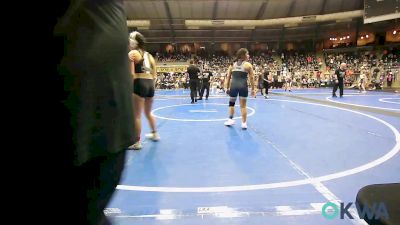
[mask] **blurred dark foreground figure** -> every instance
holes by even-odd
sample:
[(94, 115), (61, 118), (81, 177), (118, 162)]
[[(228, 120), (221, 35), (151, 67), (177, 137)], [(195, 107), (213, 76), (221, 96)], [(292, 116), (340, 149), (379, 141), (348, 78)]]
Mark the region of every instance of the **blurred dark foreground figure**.
[[(60, 175), (54, 179), (59, 191), (56, 196), (57, 204), (49, 207), (59, 208), (59, 221), (54, 221), (54, 225), (60, 222), (79, 225), (110, 224), (103, 212), (109, 201), (121, 177), (125, 160), (125, 152), (128, 146), (132, 145), (134, 136), (133, 114), (131, 98), (132, 92), (132, 79), (130, 73), (128, 54), (128, 33), (125, 14), (122, 0), (75, 0), (67, 2), (63, 13), (61, 9), (53, 35), (53, 45), (55, 56), (56, 77), (61, 81), (63, 88), (60, 102), (61, 114), (57, 114), (58, 130), (63, 130), (62, 137), (58, 142), (59, 146), (54, 147), (54, 160), (59, 161)], [(64, 148), (59, 151), (58, 147)]]

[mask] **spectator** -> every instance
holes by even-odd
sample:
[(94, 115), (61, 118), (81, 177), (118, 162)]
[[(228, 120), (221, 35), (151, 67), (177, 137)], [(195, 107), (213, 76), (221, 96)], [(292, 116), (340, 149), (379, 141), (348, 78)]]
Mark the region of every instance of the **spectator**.
[(393, 75), (392, 71), (390, 71), (387, 77), (387, 85), (390, 89), (391, 88), (393, 79)]

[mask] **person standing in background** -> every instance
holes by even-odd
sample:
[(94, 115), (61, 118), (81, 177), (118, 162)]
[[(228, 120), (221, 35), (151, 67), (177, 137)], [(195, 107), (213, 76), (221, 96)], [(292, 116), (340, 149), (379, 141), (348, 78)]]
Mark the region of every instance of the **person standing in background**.
[(265, 92), (261, 94), (263, 94), (264, 98), (268, 99), (268, 93), (269, 95), (268, 89), (269, 91), (270, 83), (272, 82), (270, 78), (270, 73), (267, 69), (263, 74), (262, 77), (262, 88), (263, 86), (262, 93), (263, 91)]
[(366, 76), (365, 71), (361, 71), (359, 83), (359, 92), (366, 93), (365, 85), (366, 83)]
[(291, 73), (290, 73), (285, 76), (284, 77), (284, 81), (285, 91), (289, 90), (287, 91), (292, 92), (291, 87), (292, 89), (292, 80)]
[(190, 60), (190, 65), (187, 70), (188, 76), (189, 74), (189, 84), (191, 93), (190, 94), (191, 98), (191, 102), (192, 104), (196, 102), (197, 102), (197, 91), (198, 87), (199, 79), (198, 77), (200, 72), (199, 68), (194, 65), (194, 60)]
[(391, 88), (393, 79), (393, 75), (392, 71), (390, 71), (387, 76), (387, 85), (390, 89)]
[(205, 89), (207, 91), (206, 94), (206, 100), (208, 100), (210, 90), (210, 86), (211, 78), (213, 75), (213, 74), (209, 69), (207, 65), (204, 66), (204, 71), (202, 73), (202, 84), (201, 88), (199, 101), (200, 100), (202, 100), (204, 93)]
[[(205, 66), (202, 61), (201, 61), (197, 63), (197, 67), (198, 67), (200, 72), (199, 73), (198, 77), (199, 79), (198, 78), (197, 89), (197, 95), (200, 96), (201, 96), (201, 91), (203, 84), (203, 76), (204, 66)], [(201, 99), (196, 99), (199, 100)]]
[(339, 87), (340, 91), (340, 98), (344, 97), (343, 96), (344, 82), (344, 78), (346, 74), (346, 63), (341, 63), (338, 69), (336, 69), (336, 70), (333, 77), (334, 86), (333, 89), (332, 97), (337, 97), (336, 92)]
[(278, 89), (278, 79), (280, 75), (280, 71), (278, 70), (276, 70), (274, 75), (273, 76), (273, 88)]

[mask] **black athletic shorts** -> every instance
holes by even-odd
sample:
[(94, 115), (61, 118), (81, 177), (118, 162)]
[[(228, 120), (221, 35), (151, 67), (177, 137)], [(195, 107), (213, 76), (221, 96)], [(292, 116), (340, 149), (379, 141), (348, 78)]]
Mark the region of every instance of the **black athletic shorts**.
[(147, 79), (137, 78), (139, 79), (134, 79), (133, 84), (133, 93), (143, 98), (154, 97), (155, 89), (154, 84), (154, 80), (152, 79)]
[(248, 88), (247, 86), (243, 86), (241, 87), (231, 87), (230, 91), (229, 92), (230, 97), (237, 97), (239, 95), (241, 97), (248, 97)]

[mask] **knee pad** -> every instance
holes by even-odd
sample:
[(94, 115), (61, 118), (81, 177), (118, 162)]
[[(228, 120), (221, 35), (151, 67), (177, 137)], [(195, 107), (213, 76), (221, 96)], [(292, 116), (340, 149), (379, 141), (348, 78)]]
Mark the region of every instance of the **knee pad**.
[(229, 107), (234, 107), (235, 106), (235, 102), (229, 101)]

